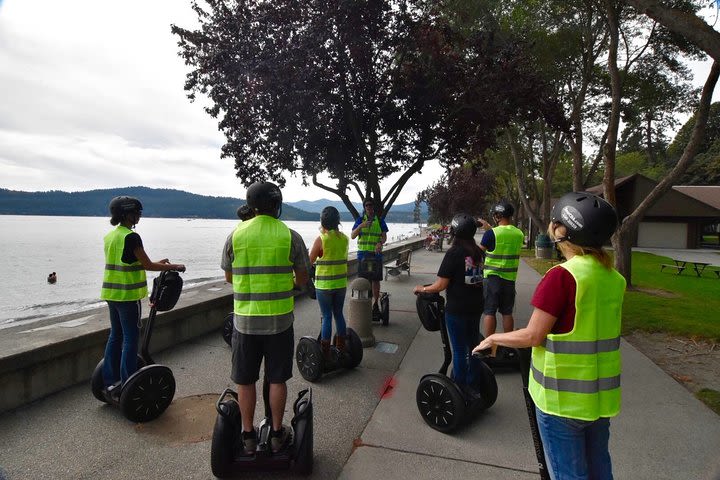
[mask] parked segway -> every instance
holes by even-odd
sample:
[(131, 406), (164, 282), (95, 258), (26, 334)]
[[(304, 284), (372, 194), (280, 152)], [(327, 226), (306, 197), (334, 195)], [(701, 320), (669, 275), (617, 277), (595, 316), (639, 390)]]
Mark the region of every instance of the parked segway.
[(183, 282), (178, 272), (174, 271), (164, 271), (154, 280), (150, 301), (151, 307), (148, 319), (143, 334), (140, 354), (138, 356), (138, 371), (131, 375), (121, 387), (119, 396), (108, 394), (105, 388), (102, 374), (104, 359), (99, 362), (92, 375), (91, 382), (91, 389), (93, 394), (98, 400), (119, 407), (125, 417), (134, 422), (145, 422), (153, 420), (162, 414), (172, 402), (176, 387), (175, 379), (170, 368), (155, 363), (149, 353), (149, 346), (157, 311), (168, 311), (174, 307), (181, 293)]
[(293, 416), (291, 423), (292, 432), (290, 445), (281, 452), (273, 453), (270, 447), (270, 436), (272, 420), (269, 402), (269, 385), (266, 378), (263, 383), (263, 393), (265, 416), (257, 432), (258, 444), (254, 455), (245, 454), (241, 439), (242, 423), (236, 392), (227, 388), (216, 402), (217, 415), (213, 433), (211, 448), (211, 468), (214, 475), (221, 478), (238, 475), (242, 472), (280, 470), (289, 469), (296, 473), (307, 474), (311, 473), (313, 464), (313, 422), (312, 389), (301, 390), (293, 406)]
[(430, 427), (444, 433), (450, 433), (470, 418), (493, 405), (497, 398), (498, 388), (493, 371), (483, 362), (478, 362), (480, 370), (478, 376), (480, 380), (473, 387), (479, 395), (470, 395), (462, 391), (454, 381), (446, 374), (452, 359), (451, 349), (444, 317), (444, 298), (437, 293), (418, 293), (416, 301), (416, 308), (423, 326), (429, 331), (440, 331), (444, 354), (444, 361), (438, 373), (427, 374), (422, 377), (416, 391), (416, 403), (421, 416)]
[(379, 307), (377, 312), (373, 312), (372, 319), (375, 322), (380, 322), (382, 326), (389, 326), (389, 299), (390, 295), (386, 292), (380, 292), (380, 297), (378, 303)]
[(326, 359), (323, 355), (319, 337), (305, 336), (301, 338), (296, 349), (296, 362), (298, 369), (305, 380), (315, 382), (324, 374), (341, 368), (352, 369), (359, 365), (363, 357), (363, 348), (361, 339), (352, 328), (347, 328), (347, 341), (343, 353), (337, 347), (337, 335), (334, 336), (329, 353), (330, 358)]
[(231, 312), (224, 317), (222, 332), (222, 336), (227, 345), (231, 345), (233, 332), (234, 328), (234, 314), (235, 313)]

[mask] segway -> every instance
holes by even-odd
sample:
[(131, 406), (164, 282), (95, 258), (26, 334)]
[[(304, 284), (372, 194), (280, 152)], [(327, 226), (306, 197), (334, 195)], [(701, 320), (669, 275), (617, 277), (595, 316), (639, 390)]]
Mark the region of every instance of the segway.
[[(498, 345), (495, 356), (483, 356), (482, 359), (487, 365), (495, 371), (497, 370), (510, 369), (521, 370), (520, 357), (517, 349)], [(485, 337), (481, 336), (481, 340)]]
[(224, 317), (222, 332), (222, 336), (227, 345), (231, 345), (232, 341), (232, 337), (234, 328), (234, 314), (235, 313), (231, 312)]
[(162, 414), (172, 402), (176, 387), (175, 379), (170, 368), (155, 363), (149, 353), (149, 346), (157, 311), (168, 311), (174, 307), (181, 293), (183, 281), (177, 271), (164, 271), (154, 280), (150, 301), (151, 309), (143, 334), (140, 354), (138, 356), (138, 371), (131, 375), (122, 386), (114, 385), (121, 390), (119, 395), (110, 394), (105, 387), (102, 373), (104, 359), (99, 362), (92, 375), (91, 382), (92, 393), (98, 400), (118, 407), (127, 419), (134, 422), (145, 422), (153, 420)]
[(305, 336), (300, 339), (296, 351), (296, 362), (298, 369), (305, 380), (315, 382), (324, 374), (341, 368), (350, 369), (357, 367), (363, 358), (363, 348), (361, 339), (352, 328), (347, 328), (347, 341), (345, 351), (337, 350), (337, 335), (334, 336), (329, 353), (329, 358), (324, 357), (320, 342), (320, 337)]
[(269, 385), (266, 378), (263, 383), (263, 395), (265, 411), (265, 417), (256, 433), (258, 441), (256, 452), (250, 455), (245, 454), (241, 437), (242, 426), (237, 394), (232, 389), (226, 389), (216, 403), (217, 414), (211, 445), (211, 472), (217, 477), (222, 478), (252, 471), (291, 470), (296, 473), (307, 474), (312, 473), (313, 459), (313, 422), (312, 389), (301, 390), (293, 406), (293, 417), (291, 421), (291, 444), (281, 452), (273, 453), (270, 447), (270, 436), (272, 420), (269, 402)]
[(483, 362), (478, 362), (478, 383), (472, 386), (476, 394), (465, 393), (446, 373), (453, 358), (444, 317), (444, 298), (437, 293), (417, 293), (416, 308), (424, 328), (429, 331), (440, 331), (444, 354), (444, 361), (438, 373), (427, 374), (422, 377), (416, 391), (416, 403), (423, 420), (432, 428), (444, 433), (450, 433), (459, 427), (466, 420), (491, 407), (497, 399), (498, 387), (492, 369)]
[(523, 390), (530, 426), (532, 436), (541, 480), (550, 480), (549, 471), (546, 462), (542, 441), (540, 436), (537, 422), (535, 405), (528, 388), (531, 359), (531, 348), (523, 348), (517, 350), (523, 386)]
[[(382, 264), (373, 257), (362, 258), (364, 259), (358, 262), (358, 277), (369, 279), (368, 277), (381, 278), (382, 272)], [(389, 294), (386, 292), (380, 292), (380, 297), (378, 300), (378, 311), (373, 311), (372, 318), (372, 322), (378, 322), (385, 326), (389, 325)]]

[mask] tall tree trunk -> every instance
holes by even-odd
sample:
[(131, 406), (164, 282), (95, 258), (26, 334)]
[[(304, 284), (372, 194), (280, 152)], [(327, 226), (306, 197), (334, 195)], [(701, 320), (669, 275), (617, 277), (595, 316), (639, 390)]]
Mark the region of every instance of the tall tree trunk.
[(626, 279), (628, 286), (631, 286), (631, 259), (632, 241), (638, 225), (649, 208), (663, 195), (672, 188), (674, 184), (692, 163), (704, 138), (712, 96), (720, 74), (720, 62), (715, 61), (712, 66), (710, 72), (703, 88), (698, 108), (695, 114), (695, 124), (688, 142), (679, 161), (667, 176), (662, 180), (658, 184), (633, 212), (624, 218), (620, 226), (611, 239), (615, 252), (615, 267)]
[(628, 0), (628, 3), (640, 12), (645, 14), (658, 22), (674, 33), (680, 35), (700, 48), (716, 61), (720, 61), (720, 33), (695, 14), (683, 11), (663, 5), (659, 0)]
[(622, 95), (620, 74), (617, 64), (617, 60), (619, 36), (619, 7), (614, 0), (606, 0), (606, 9), (609, 31), (608, 69), (610, 74), (611, 92), (611, 110), (608, 128), (608, 134), (604, 149), (604, 159), (605, 169), (603, 181), (604, 198), (612, 205), (616, 205), (614, 182), (615, 178), (615, 167), (617, 140), (619, 131), (620, 111), (620, 103)]

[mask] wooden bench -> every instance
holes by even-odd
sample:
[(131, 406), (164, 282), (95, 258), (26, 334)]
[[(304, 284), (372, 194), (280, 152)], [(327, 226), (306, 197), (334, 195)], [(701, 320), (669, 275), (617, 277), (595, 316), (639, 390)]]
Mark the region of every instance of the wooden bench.
[(389, 264), (384, 266), (385, 270), (385, 274), (384, 279), (387, 281), (388, 275), (397, 276), (403, 271), (407, 271), (408, 277), (410, 274), (411, 264), (412, 250), (408, 249), (399, 251), (394, 263)]
[(685, 266), (675, 265), (665, 264), (661, 264), (660, 266), (660, 270), (662, 273), (665, 268), (676, 269), (678, 274), (679, 276), (686, 267)]

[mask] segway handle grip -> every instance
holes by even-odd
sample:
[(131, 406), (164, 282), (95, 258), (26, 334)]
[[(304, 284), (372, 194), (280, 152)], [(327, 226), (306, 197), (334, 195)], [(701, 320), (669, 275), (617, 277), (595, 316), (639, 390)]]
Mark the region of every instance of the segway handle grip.
[(491, 355), (492, 351), (492, 347), (489, 347), (472, 353), (472, 356), (476, 358), (481, 358), (479, 359), (485, 358)]

